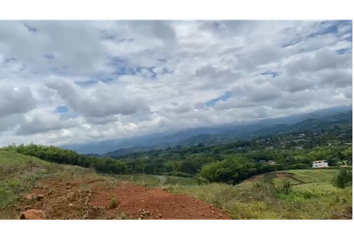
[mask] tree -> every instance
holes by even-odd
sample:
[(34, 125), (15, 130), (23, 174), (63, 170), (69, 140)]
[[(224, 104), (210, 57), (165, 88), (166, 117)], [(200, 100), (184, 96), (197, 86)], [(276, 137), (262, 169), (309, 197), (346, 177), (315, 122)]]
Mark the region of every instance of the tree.
[(220, 162), (215, 162), (204, 166), (200, 172), (200, 176), (212, 182), (221, 182), (233, 184), (239, 183), (240, 181), (244, 180), (249, 177), (257, 174), (257, 170), (256, 170), (254, 162), (247, 159), (243, 157), (237, 156), (231, 156)]
[(345, 168), (341, 169), (340, 169), (339, 173), (334, 178), (332, 181), (332, 183), (335, 187), (339, 188), (343, 188), (343, 189), (347, 186), (352, 182), (352, 171), (350, 171), (347, 169), (343, 169)]

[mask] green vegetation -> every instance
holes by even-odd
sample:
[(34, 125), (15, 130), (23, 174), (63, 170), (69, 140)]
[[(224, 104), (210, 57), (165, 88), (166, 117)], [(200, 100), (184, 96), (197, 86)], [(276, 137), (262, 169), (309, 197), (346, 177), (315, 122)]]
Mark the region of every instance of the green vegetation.
[[(210, 203), (222, 209), (227, 212), (235, 219), (330, 219), (337, 218), (347, 213), (347, 208), (352, 206), (352, 188), (348, 187), (341, 189), (332, 186), (330, 182), (333, 177), (338, 173), (338, 170), (293, 170), (294, 177), (301, 180), (310, 180), (310, 182), (298, 185), (291, 185), (287, 179), (282, 177), (282, 181), (275, 185), (276, 178), (271, 179), (267, 178), (259, 178), (254, 182), (247, 182), (234, 186), (225, 184), (215, 183), (203, 185), (188, 186), (174, 185), (167, 185), (168, 189), (172, 192), (186, 194)], [(316, 172), (315, 177), (310, 175)]]
[(335, 124), (329, 125), (325, 128), (305, 129), (301, 130), (301, 126), (317, 126), (315, 120), (309, 120), (304, 123), (296, 125), (297, 132), (289, 132), (260, 137), (249, 141), (239, 141), (231, 143), (213, 146), (206, 146), (200, 142), (197, 146), (189, 147), (176, 146), (178, 147), (137, 153), (132, 153), (121, 156), (113, 156), (126, 164), (128, 174), (144, 173), (155, 175), (164, 175), (186, 177), (201, 177), (212, 182), (218, 182), (236, 184), (252, 176), (263, 173), (286, 170), (299, 169), (311, 169), (313, 160), (326, 159), (331, 167), (336, 167), (342, 165), (345, 161), (349, 166), (352, 163), (351, 126), (339, 126)]
[(157, 177), (150, 175), (137, 174), (129, 175), (115, 175), (111, 174), (109, 176), (122, 181), (126, 181), (135, 183), (143, 185), (152, 186), (159, 186), (159, 180)]
[(178, 185), (185, 186), (198, 185), (204, 183), (206, 182), (200, 179), (195, 178), (191, 178), (177, 177), (172, 176), (168, 176), (165, 184), (172, 185)]
[[(345, 124), (339, 124), (341, 118), (337, 116), (331, 124), (311, 119), (293, 126), (291, 131), (267, 135), (246, 141), (240, 141), (207, 147), (204, 143), (199, 143), (195, 146), (169, 148), (138, 153), (134, 152), (119, 156), (107, 157), (92, 155), (81, 155), (75, 152), (52, 146), (26, 145), (13, 145), (0, 149), (0, 209), (8, 206), (34, 185), (37, 180), (51, 176), (74, 179), (79, 176), (98, 177), (97, 173), (116, 179), (111, 183), (116, 185), (116, 181), (128, 181), (155, 187), (164, 185), (174, 192), (187, 194), (215, 205), (227, 211), (234, 219), (332, 219), (344, 214), (346, 207), (350, 207), (352, 202), (352, 142), (352, 127)], [(330, 169), (311, 169), (313, 160), (325, 159), (329, 163)], [(115, 200), (111, 199), (110, 208), (116, 206)], [(341, 165), (350, 165), (344, 168)]]
[(352, 184), (352, 171), (350, 171), (347, 169), (341, 169), (339, 173), (334, 177), (332, 182), (334, 186), (344, 189), (347, 186)]
[[(345, 214), (352, 203), (352, 188), (347, 186), (343, 189), (332, 186), (331, 181), (341, 170), (335, 169), (316, 169), (310, 170), (305, 169), (275, 172), (280, 176), (266, 175), (258, 175), (253, 178), (235, 186), (226, 184), (215, 183), (207, 184), (201, 184), (197, 178), (186, 178), (170, 176), (166, 176), (167, 180), (164, 186), (172, 192), (186, 194), (210, 203), (226, 211), (235, 219), (333, 219)], [(33, 157), (11, 152), (0, 150), (0, 205), (2, 209), (17, 201), (22, 194), (28, 192), (31, 187), (35, 186), (38, 180), (53, 177), (63, 179), (81, 179), (85, 177), (92, 179), (99, 177), (91, 170), (73, 166), (69, 166), (51, 163)], [(108, 174), (119, 180), (135, 182), (152, 186), (159, 186), (159, 180), (156, 176), (148, 175), (124, 175)], [(109, 208), (116, 208), (119, 202), (111, 198)], [(0, 213), (0, 218), (4, 217)]]
[(32, 157), (12, 152), (4, 151), (0, 150), (0, 209), (5, 207), (19, 199), (21, 194), (26, 192), (35, 185), (38, 180), (52, 176), (65, 177), (73, 179), (79, 175), (92, 175), (92, 171), (76, 167), (49, 163), (49, 162)]
[(36, 157), (51, 162), (75, 165), (95, 169), (98, 173), (128, 175), (137, 174), (159, 175), (194, 178), (202, 178), (212, 182), (237, 184), (248, 178), (259, 174), (276, 171), (299, 169), (310, 169), (314, 160), (326, 159), (331, 167), (337, 167), (345, 162), (350, 166), (352, 162), (352, 144), (348, 142), (351, 137), (351, 127), (341, 128), (336, 125), (332, 128), (306, 130), (295, 132), (278, 134), (259, 138), (248, 141), (242, 141), (214, 146), (206, 146), (201, 143), (194, 147), (183, 148), (179, 145), (175, 148), (130, 154), (113, 158), (94, 156), (81, 155), (73, 151), (67, 150), (52, 146), (24, 145), (17, 146), (13, 145), (3, 148), (3, 150), (20, 153)]
[(110, 203), (109, 208), (112, 209), (119, 207), (118, 206), (118, 201), (116, 197), (112, 197), (110, 201)]
[(86, 156), (78, 154), (74, 151), (63, 149), (53, 146), (44, 146), (31, 144), (29, 145), (21, 145), (17, 146), (15, 145), (11, 145), (2, 149), (7, 151), (19, 153), (35, 157), (51, 162), (63, 164), (76, 165), (87, 168), (94, 168), (97, 172), (101, 173), (122, 174), (126, 173), (126, 165), (121, 162), (111, 158), (102, 158), (91, 156)]

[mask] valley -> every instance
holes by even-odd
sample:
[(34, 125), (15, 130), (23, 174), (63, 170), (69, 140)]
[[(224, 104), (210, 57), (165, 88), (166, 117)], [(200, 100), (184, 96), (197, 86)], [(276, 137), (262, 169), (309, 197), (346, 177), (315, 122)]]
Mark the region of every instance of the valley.
[[(128, 153), (122, 155), (113, 153), (103, 155), (91, 154), (80, 154), (74, 151), (52, 146), (34, 145), (10, 145), (0, 149), (0, 219), (182, 219), (352, 219), (352, 140), (351, 111), (316, 119), (308, 119), (290, 126), (274, 126), (270, 129), (257, 130), (261, 136), (253, 137), (249, 140), (240, 140), (223, 144), (211, 145), (201, 142), (194, 146), (187, 147), (179, 145), (162, 149)], [(312, 161), (325, 159), (329, 166), (322, 169), (312, 169)]]

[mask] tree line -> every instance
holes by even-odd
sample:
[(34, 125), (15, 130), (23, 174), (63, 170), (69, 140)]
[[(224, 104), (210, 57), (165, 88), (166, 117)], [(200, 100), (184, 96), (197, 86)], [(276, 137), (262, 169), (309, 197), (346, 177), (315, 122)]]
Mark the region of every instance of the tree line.
[(86, 168), (94, 168), (98, 172), (102, 173), (119, 174), (124, 174), (127, 172), (127, 168), (126, 164), (121, 161), (115, 159), (109, 158), (104, 158), (89, 156), (81, 155), (74, 151), (68, 150), (53, 146), (46, 146), (40, 145), (31, 144), (27, 145), (18, 145), (20, 146), (12, 145), (8, 146), (2, 149), (5, 150), (20, 153), (26, 155), (32, 156), (50, 162), (80, 166)]
[[(309, 148), (297, 149), (293, 147), (289, 148), (282, 148), (281, 142), (285, 139), (297, 138), (297, 134), (293, 133), (280, 137), (276, 135), (255, 139), (251, 141), (239, 141), (231, 143), (214, 146), (205, 146), (202, 144), (192, 147), (181, 147), (145, 152), (133, 153), (114, 158), (91, 155), (81, 155), (74, 151), (59, 148), (54, 146), (28, 145), (11, 145), (2, 149), (20, 153), (36, 157), (51, 162), (66, 164), (76, 165), (87, 168), (94, 168), (97, 172), (115, 174), (139, 174), (168, 175), (187, 177), (199, 176), (213, 182), (221, 182), (235, 184), (255, 175), (268, 172), (293, 169), (303, 169), (310, 168), (313, 160), (326, 159), (331, 167), (345, 164), (352, 165), (352, 146), (344, 144), (329, 145), (323, 139), (337, 140), (341, 137), (344, 137), (343, 133), (349, 132), (349, 130), (337, 130), (321, 132), (317, 135), (312, 135), (308, 132), (304, 133), (308, 136), (307, 142), (312, 141), (316, 145)], [(269, 146), (281, 146), (277, 148), (266, 148)], [(275, 161), (274, 165), (269, 163), (269, 161)]]

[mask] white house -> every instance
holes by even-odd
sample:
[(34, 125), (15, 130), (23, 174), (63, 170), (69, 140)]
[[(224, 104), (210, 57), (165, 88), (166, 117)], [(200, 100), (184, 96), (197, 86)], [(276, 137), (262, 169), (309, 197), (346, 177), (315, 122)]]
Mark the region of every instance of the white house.
[(313, 168), (324, 168), (329, 167), (327, 161), (325, 160), (316, 160), (318, 161), (313, 161), (312, 169)]
[(276, 165), (276, 162), (272, 160), (269, 160), (268, 163), (270, 165)]

